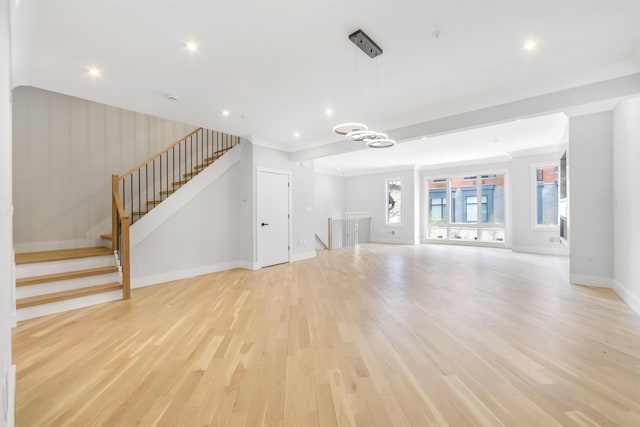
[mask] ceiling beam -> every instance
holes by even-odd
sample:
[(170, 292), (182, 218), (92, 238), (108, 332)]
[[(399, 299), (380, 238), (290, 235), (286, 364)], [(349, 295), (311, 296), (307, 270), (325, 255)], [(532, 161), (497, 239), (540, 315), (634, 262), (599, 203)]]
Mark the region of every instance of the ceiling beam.
[[(615, 104), (616, 100), (640, 94), (640, 73), (630, 75), (568, 89), (450, 116), (436, 119), (387, 131), (390, 137), (401, 143), (423, 137), (434, 136), (491, 125), (553, 113), (564, 112), (570, 116), (586, 114), (611, 109)], [(292, 160), (297, 161), (317, 158), (369, 149), (360, 143), (342, 140), (340, 141), (298, 151), (291, 153)]]

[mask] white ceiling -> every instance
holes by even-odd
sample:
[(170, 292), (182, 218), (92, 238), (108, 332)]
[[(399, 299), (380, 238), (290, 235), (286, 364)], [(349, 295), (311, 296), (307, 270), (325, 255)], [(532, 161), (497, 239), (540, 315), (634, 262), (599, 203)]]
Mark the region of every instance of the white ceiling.
[(557, 151), (564, 141), (566, 127), (568, 122), (566, 115), (560, 113), (516, 121), (433, 137), (426, 137), (404, 142), (388, 149), (370, 149), (315, 159), (315, 172), (337, 175), (348, 176), (414, 167), (424, 168), (453, 166), (476, 161), (508, 161), (515, 155), (544, 151)]
[[(253, 138), (255, 142), (294, 151), (339, 140), (331, 131), (334, 124), (345, 121), (364, 121), (377, 130), (386, 130), (453, 114), (624, 75), (640, 71), (640, 9), (638, 1), (432, 1), (418, 2), (296, 1), (123, 1), (23, 0), (18, 3), (18, 22), (25, 23), (16, 32), (14, 83), (33, 86)], [(385, 50), (377, 64), (355, 48), (346, 36), (361, 27)], [(521, 48), (529, 37), (538, 40), (538, 50), (529, 53)], [(92, 65), (101, 69), (103, 77), (91, 80), (84, 71)], [(201, 47), (195, 55), (184, 48), (184, 42), (194, 39)], [(167, 93), (180, 95), (177, 104), (164, 99)], [(334, 110), (333, 118), (325, 116), (327, 106)], [(232, 115), (226, 119), (219, 113), (226, 108)], [(433, 37), (434, 30), (440, 30), (440, 38)]]

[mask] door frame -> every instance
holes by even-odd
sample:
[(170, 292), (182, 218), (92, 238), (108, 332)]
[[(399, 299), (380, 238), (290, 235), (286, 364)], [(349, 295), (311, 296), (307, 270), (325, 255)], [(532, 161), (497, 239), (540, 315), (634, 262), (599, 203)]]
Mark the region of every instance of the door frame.
[(288, 251), (287, 262), (291, 262), (292, 232), (292, 171), (256, 166), (256, 177), (255, 186), (256, 190), (255, 194), (256, 216), (253, 223), (255, 239), (255, 265), (258, 269), (263, 268), (263, 266), (260, 261), (260, 255), (259, 251), (260, 247), (260, 235), (258, 227), (258, 222), (261, 214), (261, 210), (259, 200), (259, 196), (260, 186), (259, 188), (260, 173), (264, 172), (285, 175), (288, 177), (288, 204), (287, 208), (288, 216)]

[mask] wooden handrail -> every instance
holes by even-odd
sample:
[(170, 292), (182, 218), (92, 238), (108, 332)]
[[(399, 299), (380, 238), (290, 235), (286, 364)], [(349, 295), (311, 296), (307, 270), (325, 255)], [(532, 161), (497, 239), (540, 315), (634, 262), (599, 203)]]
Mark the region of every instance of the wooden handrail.
[[(119, 176), (113, 173), (112, 178), (112, 249), (119, 252), (122, 275), (123, 295), (123, 299), (127, 300), (130, 299), (130, 268), (129, 237), (130, 221), (125, 212), (119, 192)], [(118, 216), (120, 219), (120, 228), (122, 235), (120, 241), (118, 238)], [(120, 242), (120, 247), (117, 245)]]
[(176, 146), (191, 136), (204, 129), (200, 127), (180, 139), (170, 146), (151, 157), (140, 163), (130, 170), (124, 174), (119, 176), (119, 179), (123, 179), (132, 174), (142, 167), (148, 163), (152, 161)]
[(115, 203), (115, 207), (117, 208), (118, 212), (123, 219), (127, 217), (120, 197), (118, 184), (119, 176), (114, 174), (112, 177), (112, 187), (113, 199)]

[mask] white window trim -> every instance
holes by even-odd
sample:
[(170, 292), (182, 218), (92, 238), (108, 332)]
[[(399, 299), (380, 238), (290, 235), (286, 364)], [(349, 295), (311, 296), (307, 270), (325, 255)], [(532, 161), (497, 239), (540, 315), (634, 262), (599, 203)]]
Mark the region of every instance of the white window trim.
[[(385, 227), (389, 227), (396, 228), (403, 227), (404, 215), (404, 202), (405, 196), (404, 181), (402, 177), (390, 177), (384, 179), (384, 198), (385, 202), (384, 209)], [(388, 212), (388, 183), (391, 181), (400, 181), (401, 191), (401, 200), (400, 223), (389, 223)]]
[[(560, 168), (560, 163), (558, 159), (557, 161), (537, 162), (531, 163), (530, 176), (530, 229), (533, 231), (559, 232), (559, 224), (537, 224), (537, 169), (543, 167), (549, 167), (554, 166)], [(559, 212), (558, 217), (559, 219)]]

